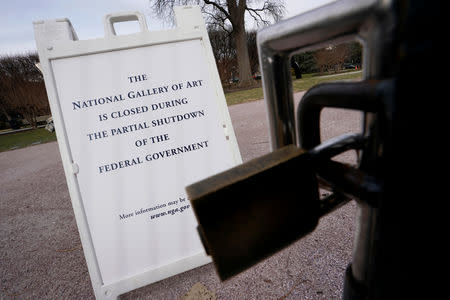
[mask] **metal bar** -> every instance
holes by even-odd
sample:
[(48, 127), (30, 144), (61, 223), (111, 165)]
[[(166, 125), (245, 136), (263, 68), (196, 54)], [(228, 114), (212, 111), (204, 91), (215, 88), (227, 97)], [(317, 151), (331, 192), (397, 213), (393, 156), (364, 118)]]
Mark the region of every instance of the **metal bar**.
[(272, 150), (276, 149), (288, 144), (297, 143), (295, 128), (295, 122), (293, 110), (293, 102), (292, 87), (289, 69), (289, 57), (296, 51), (320, 47), (325, 41), (336, 40), (347, 40), (356, 35), (364, 22), (378, 4), (377, 0), (360, 1), (354, 0), (341, 0), (275, 24), (258, 32), (257, 39), (263, 85), (270, 128), (270, 137)]
[[(364, 45), (363, 69), (364, 79), (385, 79), (393, 76), (395, 68), (393, 62), (394, 57), (389, 53), (395, 53), (393, 47), (395, 24), (395, 16), (393, 12), (393, 1), (387, 0), (369, 0), (365, 1), (351, 0), (341, 0), (276, 24), (259, 32), (257, 37), (263, 87), (267, 110), (272, 151), (290, 143), (298, 144), (294, 116), (289, 111), (293, 106), (293, 101), (291, 81), (287, 73), (289, 57), (295, 52), (317, 49), (333, 42), (347, 40), (351, 38), (358, 38)], [(366, 288), (370, 288), (372, 280), (370, 272), (370, 266), (373, 261), (372, 248), (378, 226), (377, 221), (378, 209), (366, 203), (361, 202), (358, 209), (358, 218), (354, 246), (353, 261), (348, 273), (354, 283), (351, 287), (362, 285), (364, 288), (343, 293), (346, 300), (354, 292), (359, 296), (364, 297)], [(371, 170), (379, 152), (368, 151), (370, 153), (364, 153), (360, 167), (364, 170)], [(376, 120), (374, 113), (366, 112), (364, 120), (364, 132), (368, 132)], [(310, 141), (302, 141), (301, 145), (312, 148), (320, 143), (320, 134), (313, 137), (304, 139)], [(312, 134), (302, 126), (299, 126), (304, 135)], [(380, 146), (377, 141), (375, 146)]]
[(374, 204), (380, 195), (382, 188), (382, 184), (374, 177), (362, 171), (344, 164), (330, 160), (324, 160), (318, 159), (314, 165), (314, 169), (320, 177), (326, 181), (333, 188), (351, 197), (354, 197), (358, 199), (363, 199), (363, 201), (370, 204)]
[(362, 135), (356, 134), (345, 134), (340, 136), (332, 138), (310, 150), (309, 153), (314, 156), (324, 159), (325, 158), (331, 158), (335, 156), (348, 150), (355, 150), (362, 149), (365, 143), (365, 139)]

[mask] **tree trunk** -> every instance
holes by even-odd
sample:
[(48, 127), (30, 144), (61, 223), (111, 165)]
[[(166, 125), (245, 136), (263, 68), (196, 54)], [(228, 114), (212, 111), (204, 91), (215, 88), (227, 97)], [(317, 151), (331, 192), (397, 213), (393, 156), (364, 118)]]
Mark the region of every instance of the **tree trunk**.
[(5, 116), (6, 116), (8, 122), (10, 122), (12, 120), (11, 116), (10, 116), (5, 108), (1, 105), (0, 104), (1, 111), (4, 115)]
[(250, 62), (249, 58), (246, 33), (243, 22), (242, 21), (242, 25), (237, 28), (233, 28), (233, 36), (235, 44), (238, 65), (239, 75), (239, 81), (241, 86), (250, 86), (254, 84), (251, 72)]

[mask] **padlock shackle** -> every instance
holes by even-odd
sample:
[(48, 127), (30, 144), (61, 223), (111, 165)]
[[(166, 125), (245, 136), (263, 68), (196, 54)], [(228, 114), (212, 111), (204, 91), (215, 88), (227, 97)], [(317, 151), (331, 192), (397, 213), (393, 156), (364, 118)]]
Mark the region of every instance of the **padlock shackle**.
[(330, 139), (308, 151), (308, 155), (310, 155), (312, 160), (312, 168), (319, 178), (319, 182), (324, 182), (326, 187), (331, 187), (334, 192), (320, 201), (320, 216), (327, 214), (354, 198), (361, 199), (375, 206), (382, 188), (382, 182), (378, 179), (361, 170), (345, 164), (331, 160), (331, 158), (344, 152), (350, 150), (360, 150), (367, 147), (367, 138), (360, 134), (345, 134), (340, 136)]
[(320, 84), (309, 89), (303, 97), (299, 104), (297, 112), (298, 128), (298, 138), (300, 147), (309, 150), (315, 147), (321, 143), (320, 136), (320, 114), (322, 109), (327, 107), (349, 109), (375, 113), (382, 110), (381, 104), (377, 97), (377, 81), (364, 81), (362, 82), (340, 82)]
[(335, 192), (342, 193), (356, 199), (363, 199), (371, 204), (375, 204), (380, 190), (380, 183), (374, 178), (369, 176), (363, 171), (330, 160), (331, 157), (351, 149), (364, 149), (366, 138), (361, 134), (348, 134), (334, 138), (322, 143), (320, 136), (320, 114), (323, 108), (329, 107), (358, 110), (367, 113), (383, 113), (384, 109), (378, 95), (378, 86), (383, 85), (383, 81), (372, 80), (359, 82), (337, 82), (320, 84), (310, 89), (303, 97), (299, 104), (297, 112), (299, 143), (301, 147), (309, 151), (315, 158), (314, 169), (318, 176), (328, 184)]

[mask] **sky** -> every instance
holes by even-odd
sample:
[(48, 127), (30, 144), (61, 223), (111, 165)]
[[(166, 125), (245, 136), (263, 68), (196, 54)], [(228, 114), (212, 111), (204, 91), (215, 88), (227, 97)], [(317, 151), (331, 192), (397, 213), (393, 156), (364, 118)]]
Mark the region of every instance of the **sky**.
[[(171, 26), (165, 23), (153, 16), (149, 4), (149, 0), (0, 0), (0, 56), (18, 54), (36, 50), (32, 21), (62, 18), (68, 18), (71, 22), (80, 40), (104, 37), (103, 18), (106, 14), (127, 11), (139, 11), (145, 15), (148, 26), (150, 30), (160, 30)], [(285, 0), (286, 14), (284, 18), (288, 18), (299, 14), (306, 11), (333, 1), (334, 0)], [(135, 29), (131, 26), (122, 26), (122, 34), (128, 31)]]

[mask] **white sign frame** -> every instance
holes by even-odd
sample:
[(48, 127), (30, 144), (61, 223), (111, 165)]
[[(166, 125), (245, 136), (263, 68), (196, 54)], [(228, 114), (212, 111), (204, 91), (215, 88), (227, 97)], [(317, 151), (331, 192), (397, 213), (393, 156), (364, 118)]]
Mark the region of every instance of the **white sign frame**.
[[(73, 161), (66, 128), (63, 118), (62, 110), (59, 100), (54, 71), (52, 67), (52, 60), (76, 57), (80, 56), (156, 45), (194, 40), (200, 40), (206, 54), (205, 60), (210, 77), (209, 79), (214, 90), (223, 128), (223, 133), (229, 143), (229, 150), (232, 155), (235, 165), (242, 163), (241, 157), (229, 114), (203, 18), (199, 7), (175, 7), (176, 28), (163, 31), (148, 31), (144, 16), (138, 12), (117, 13), (105, 16), (104, 22), (105, 30), (105, 39), (79, 40), (69, 20), (63, 19), (40, 21), (33, 22), (37, 47), (55, 127), (61, 156), (73, 208), (94, 292), (97, 299), (114, 299), (127, 292), (205, 264), (212, 261), (204, 252), (146, 272), (108, 284), (104, 284), (100, 271), (77, 179), (78, 165)], [(140, 32), (127, 35), (115, 35), (113, 23), (126, 21), (137, 20), (140, 26)]]

